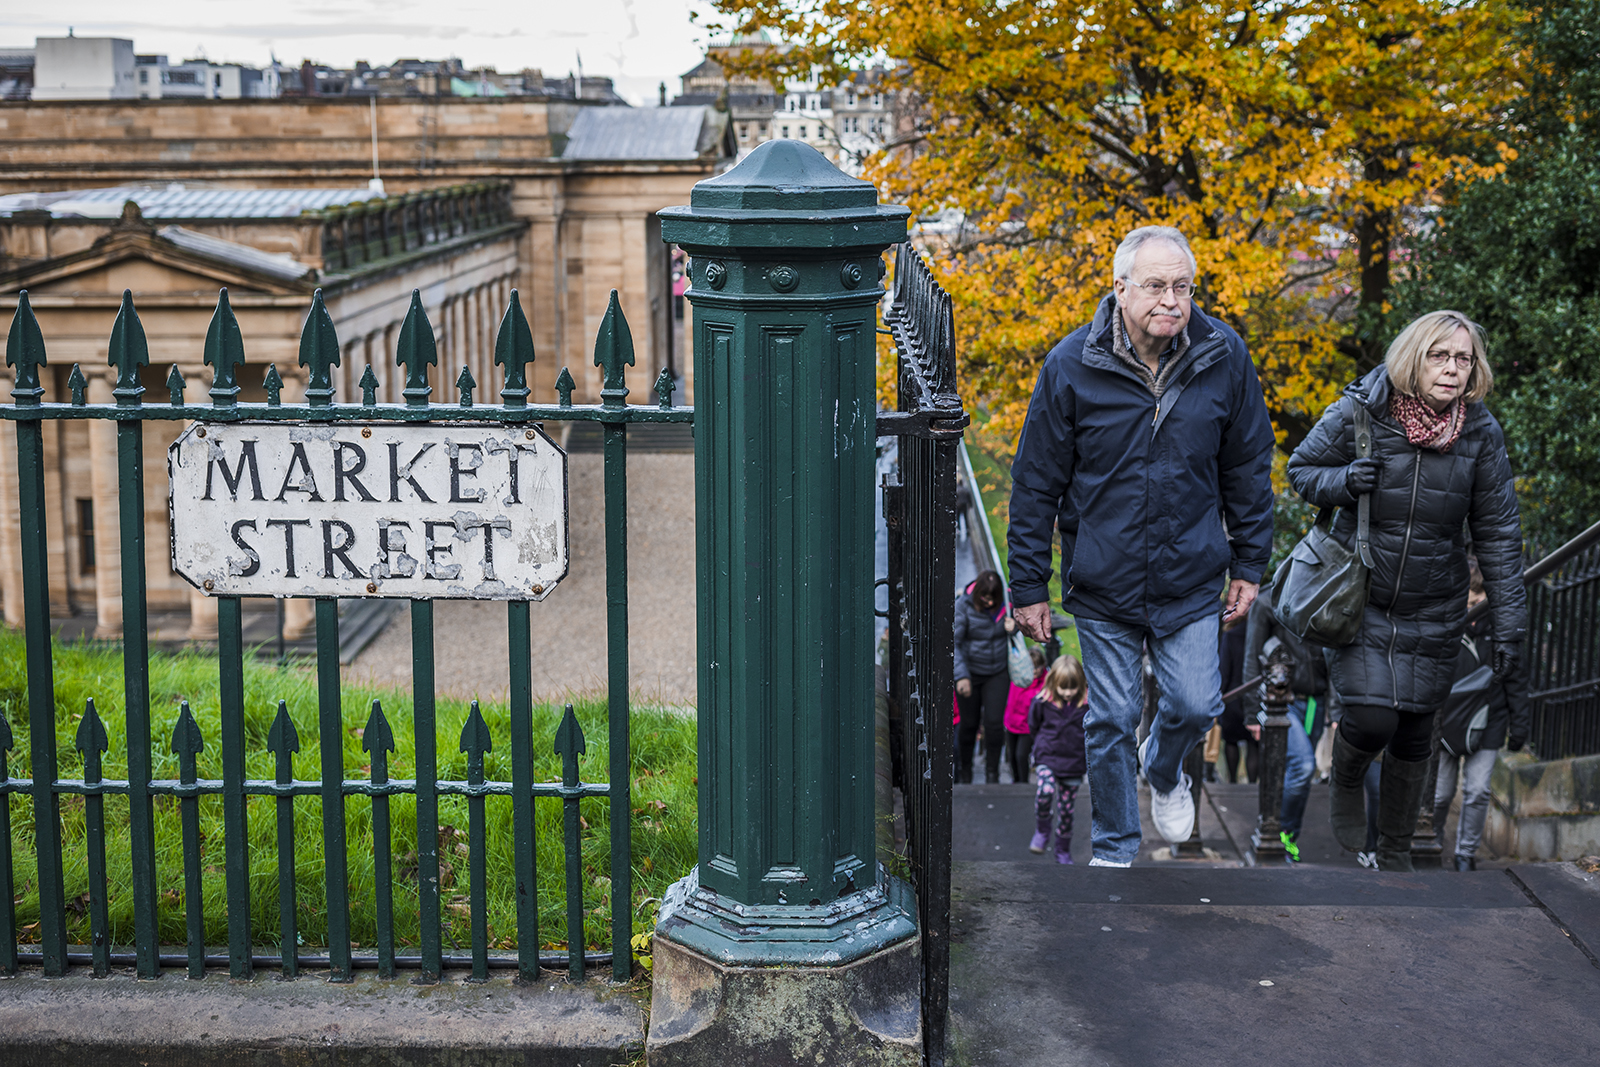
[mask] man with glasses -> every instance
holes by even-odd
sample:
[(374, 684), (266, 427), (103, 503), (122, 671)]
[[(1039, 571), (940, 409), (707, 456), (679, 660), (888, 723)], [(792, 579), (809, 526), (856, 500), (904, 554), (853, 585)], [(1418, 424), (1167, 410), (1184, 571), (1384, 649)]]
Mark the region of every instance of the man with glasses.
[[(1141, 842), (1136, 773), (1142, 770), (1151, 787), (1151, 819), (1162, 838), (1175, 843), (1191, 835), (1195, 811), (1182, 761), (1221, 710), (1218, 651), (1219, 598), (1224, 619), (1248, 613), (1269, 558), (1272, 528), (1271, 457), (1275, 437), (1246, 344), (1228, 325), (1192, 307), (1196, 260), (1178, 229), (1150, 226), (1130, 232), (1113, 256), (1114, 292), (1103, 300), (1092, 323), (1066, 337), (1044, 359), (1014, 460), (1008, 545), (1016, 620), (1036, 641), (1048, 638), (1052, 533), (1061, 528), (1064, 607), (1075, 616), (1089, 687), (1086, 719), (1094, 866), (1130, 866)], [(1144, 744), (1134, 746), (1142, 708), (1142, 652), (1148, 648), (1160, 692), (1159, 708)]]

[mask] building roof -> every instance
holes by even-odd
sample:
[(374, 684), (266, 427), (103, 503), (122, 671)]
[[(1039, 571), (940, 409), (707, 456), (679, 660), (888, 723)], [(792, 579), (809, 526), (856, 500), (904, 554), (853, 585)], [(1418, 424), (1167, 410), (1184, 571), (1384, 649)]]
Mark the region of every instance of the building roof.
[(156, 234), (184, 251), (212, 260), (290, 281), (298, 280), (311, 273), (314, 269), (286, 254), (265, 252), (250, 246), (214, 237), (173, 225), (158, 230)]
[(726, 118), (707, 106), (646, 108), (585, 108), (575, 117), (562, 158), (571, 160), (696, 161), (708, 153), (718, 153)]
[(380, 196), (364, 187), (307, 189), (224, 189), (175, 183), (160, 185), (129, 185), (92, 189), (0, 195), (0, 218), (21, 211), (48, 211), (53, 217), (118, 218), (126, 201), (135, 201), (146, 219), (263, 219), (296, 217), (303, 212), (368, 200)]

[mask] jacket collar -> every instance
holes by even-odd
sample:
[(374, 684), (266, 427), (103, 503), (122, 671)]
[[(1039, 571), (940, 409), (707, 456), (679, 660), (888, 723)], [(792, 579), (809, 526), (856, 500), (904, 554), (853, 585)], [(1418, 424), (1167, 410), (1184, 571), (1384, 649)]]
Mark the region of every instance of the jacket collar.
[[(1090, 325), (1089, 334), (1084, 345), (1084, 356), (1086, 361), (1097, 367), (1117, 367), (1132, 376), (1132, 370), (1124, 367), (1112, 350), (1112, 316), (1119, 313), (1115, 293), (1103, 298)], [(1190, 354), (1197, 358), (1204, 353), (1199, 350), (1208, 349), (1221, 340), (1214, 320), (1197, 308), (1193, 308), (1187, 328), (1190, 345)]]

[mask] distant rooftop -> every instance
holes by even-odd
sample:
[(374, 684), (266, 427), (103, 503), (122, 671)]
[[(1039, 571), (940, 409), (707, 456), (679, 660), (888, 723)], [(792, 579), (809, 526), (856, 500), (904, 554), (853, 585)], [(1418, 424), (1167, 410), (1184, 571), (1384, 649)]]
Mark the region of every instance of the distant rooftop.
[(707, 153), (716, 153), (725, 125), (725, 118), (707, 107), (659, 107), (655, 108), (588, 108), (579, 112), (570, 128), (562, 159), (579, 160), (695, 161)]
[(158, 230), (158, 235), (190, 253), (238, 267), (249, 269), (288, 281), (294, 281), (313, 273), (313, 269), (286, 254), (265, 252), (250, 246), (217, 238), (173, 225)]
[(48, 211), (54, 218), (119, 218), (124, 202), (134, 200), (145, 218), (155, 220), (198, 219), (262, 219), (295, 217), (302, 213), (374, 199), (380, 196), (364, 187), (236, 190), (178, 184), (130, 185), (93, 189), (0, 195), (0, 218), (21, 211)]

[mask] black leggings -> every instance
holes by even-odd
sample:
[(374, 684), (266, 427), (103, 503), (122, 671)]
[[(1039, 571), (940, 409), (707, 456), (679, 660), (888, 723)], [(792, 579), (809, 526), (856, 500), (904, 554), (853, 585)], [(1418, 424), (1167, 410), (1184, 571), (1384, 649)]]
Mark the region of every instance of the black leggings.
[(975, 744), (980, 724), (985, 738), (986, 778), (997, 781), (1001, 758), (1005, 745), (1004, 714), (1010, 687), (1008, 672), (1002, 671), (992, 675), (975, 675), (970, 678), (972, 689), (970, 696), (956, 698), (961, 718), (958, 736), (958, 780), (971, 781)]
[(1430, 756), (1434, 714), (1403, 712), (1390, 707), (1347, 703), (1338, 729), (1346, 742), (1363, 751), (1374, 752), (1385, 749), (1395, 758), (1410, 762), (1425, 760)]

